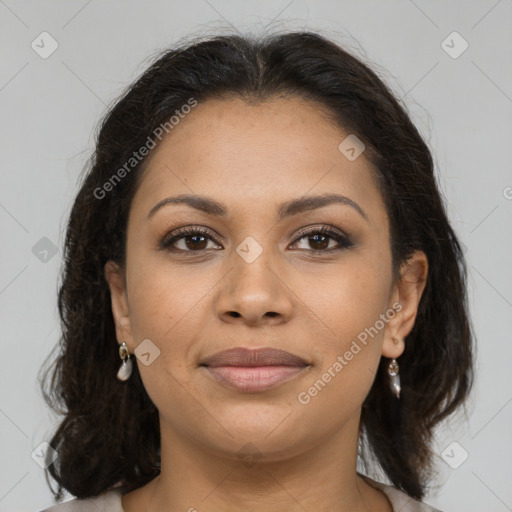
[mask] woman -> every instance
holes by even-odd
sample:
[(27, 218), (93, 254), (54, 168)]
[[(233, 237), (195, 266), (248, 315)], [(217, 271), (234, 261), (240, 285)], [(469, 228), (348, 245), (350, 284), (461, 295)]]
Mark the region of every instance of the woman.
[(422, 502), (432, 470), (432, 429), (465, 402), (472, 384), (472, 333), (466, 305), (466, 267), (459, 243), (449, 221), (435, 180), (431, 154), (406, 113), (376, 74), (337, 45), (314, 33), (290, 33), (261, 39), (225, 36), (195, 41), (164, 53), (130, 88), (108, 113), (99, 133), (95, 154), (74, 204), (68, 225), (59, 306), (63, 329), (62, 344), (46, 399), (55, 409), (60, 403), (65, 417), (50, 442), (59, 457), (47, 470), (58, 483), (57, 500), (65, 489), (79, 499), (46, 510), (60, 512), (99, 509), (106, 512), (167, 511), (435, 511)]

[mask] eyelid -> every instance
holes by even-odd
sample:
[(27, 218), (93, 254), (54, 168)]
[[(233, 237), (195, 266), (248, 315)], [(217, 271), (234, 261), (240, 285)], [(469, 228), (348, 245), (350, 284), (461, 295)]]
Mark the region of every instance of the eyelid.
[(347, 233), (333, 225), (325, 223), (323, 224), (314, 224), (305, 227), (300, 230), (295, 236), (295, 240), (296, 240), (312, 232), (315, 233), (320, 231), (328, 232), (332, 232), (336, 233), (345, 238), (349, 241), (350, 238)]

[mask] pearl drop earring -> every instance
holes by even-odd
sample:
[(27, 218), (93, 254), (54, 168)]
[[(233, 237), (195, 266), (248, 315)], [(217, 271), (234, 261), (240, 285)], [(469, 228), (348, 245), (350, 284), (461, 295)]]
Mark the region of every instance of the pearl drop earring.
[(119, 355), (123, 362), (122, 363), (117, 373), (117, 378), (122, 381), (128, 380), (131, 375), (133, 367), (132, 362), (128, 348), (126, 342), (122, 342), (121, 346), (119, 348)]
[(401, 388), (399, 372), (399, 367), (396, 359), (392, 359), (388, 366), (388, 374), (390, 377), (390, 385), (391, 389), (395, 395), (399, 400), (400, 394)]
[[(394, 357), (389, 363), (387, 371), (390, 378), (390, 386), (392, 391), (398, 399), (400, 395), (401, 388), (399, 372), (399, 365)], [(393, 343), (397, 345), (402, 341), (398, 338), (392, 338)]]

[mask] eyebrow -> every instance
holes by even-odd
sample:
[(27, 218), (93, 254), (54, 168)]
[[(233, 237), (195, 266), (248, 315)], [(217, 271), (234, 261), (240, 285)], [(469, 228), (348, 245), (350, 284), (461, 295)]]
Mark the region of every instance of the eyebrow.
[[(368, 217), (362, 208), (355, 202), (351, 199), (345, 196), (336, 194), (328, 194), (319, 196), (304, 196), (300, 198), (288, 201), (280, 205), (278, 212), (278, 220), (301, 213), (321, 208), (331, 204), (337, 203), (349, 206), (355, 210), (369, 223)], [(150, 211), (148, 215), (148, 220), (160, 209), (165, 206), (171, 204), (185, 204), (195, 209), (210, 215), (223, 216), (227, 216), (227, 207), (209, 197), (204, 196), (184, 194), (172, 197), (168, 197), (158, 202)]]

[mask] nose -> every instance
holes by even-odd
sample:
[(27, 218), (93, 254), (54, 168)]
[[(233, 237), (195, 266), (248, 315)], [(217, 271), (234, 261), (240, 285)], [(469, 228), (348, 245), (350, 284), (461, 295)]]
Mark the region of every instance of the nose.
[(233, 253), (231, 269), (222, 281), (217, 299), (217, 314), (223, 321), (231, 323), (240, 322), (253, 326), (264, 325), (277, 325), (289, 321), (294, 309), (294, 296), (292, 291), (286, 283), (285, 261), (280, 266), (268, 256), (269, 252), (264, 250), (254, 261), (248, 262), (237, 253)]

